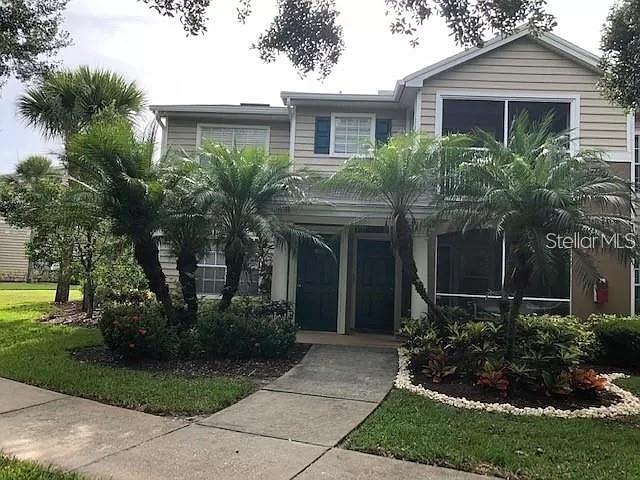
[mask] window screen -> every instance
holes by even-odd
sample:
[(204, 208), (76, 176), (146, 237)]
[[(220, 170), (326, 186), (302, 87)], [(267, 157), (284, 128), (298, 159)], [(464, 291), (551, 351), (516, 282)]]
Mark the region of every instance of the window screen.
[(471, 133), (475, 130), (483, 130), (493, 134), (497, 140), (504, 141), (504, 101), (468, 100), (446, 99), (443, 101), (442, 132), (443, 135), (458, 133), (466, 134)]
[(551, 129), (553, 133), (558, 134), (569, 129), (570, 125), (570, 103), (540, 102), (523, 102), (510, 100), (508, 104), (509, 112), (509, 121), (511, 125), (516, 117), (525, 110), (527, 111), (530, 119), (535, 122), (540, 122), (549, 114), (553, 115), (553, 119)]

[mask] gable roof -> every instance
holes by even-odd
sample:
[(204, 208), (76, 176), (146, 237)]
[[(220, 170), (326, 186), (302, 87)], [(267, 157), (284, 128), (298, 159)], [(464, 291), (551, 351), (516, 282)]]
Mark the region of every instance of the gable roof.
[(599, 57), (552, 33), (548, 32), (534, 35), (529, 27), (522, 27), (513, 34), (507, 37), (498, 36), (488, 41), (481, 47), (474, 47), (412, 73), (397, 82), (394, 93), (396, 97), (400, 95), (404, 87), (421, 87), (426, 79), (434, 76), (515, 41), (526, 37), (582, 65), (595, 73), (600, 73), (599, 64)]

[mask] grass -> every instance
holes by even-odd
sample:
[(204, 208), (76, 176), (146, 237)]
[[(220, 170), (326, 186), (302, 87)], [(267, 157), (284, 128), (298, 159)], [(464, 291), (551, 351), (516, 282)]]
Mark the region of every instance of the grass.
[(59, 470), (48, 467), (43, 467), (31, 462), (17, 460), (0, 454), (0, 480), (81, 480), (85, 478), (75, 473), (66, 473)]
[[(43, 282), (39, 283), (10, 282), (0, 282), (0, 290), (56, 290), (56, 283)], [(70, 288), (72, 292), (79, 289), (79, 285), (72, 285)]]
[[(557, 419), (537, 417), (520, 417), (451, 408), (401, 390), (393, 390), (379, 408), (356, 430), (345, 441), (346, 448), (430, 464), (436, 464), (463, 470), (500, 475), (510, 479), (567, 480), (640, 479), (640, 457), (637, 450), (640, 439), (640, 418), (629, 418), (617, 422), (592, 419)], [(640, 388), (640, 383), (636, 377), (635, 385)]]
[[(53, 290), (0, 290), (0, 376), (65, 393), (151, 413), (174, 415), (192, 415), (216, 412), (252, 392), (254, 386), (247, 380), (218, 377), (193, 379), (166, 374), (159, 374), (78, 362), (70, 357), (68, 350), (102, 344), (102, 338), (98, 329), (44, 325), (36, 320), (52, 308), (50, 304), (54, 295)], [(80, 292), (72, 290), (72, 298), (80, 298)]]

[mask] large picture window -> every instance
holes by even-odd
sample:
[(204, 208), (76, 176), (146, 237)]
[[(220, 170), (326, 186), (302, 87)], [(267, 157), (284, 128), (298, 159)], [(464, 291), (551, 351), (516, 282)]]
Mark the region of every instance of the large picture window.
[(348, 115), (336, 114), (332, 116), (331, 141), (331, 145), (330, 154), (338, 156), (365, 155), (369, 154), (371, 147), (375, 141), (375, 117), (372, 115)]
[(499, 142), (505, 142), (508, 137), (513, 120), (523, 111), (527, 111), (531, 120), (538, 122), (545, 118), (549, 114), (553, 115), (552, 132), (557, 134), (570, 129), (571, 107), (570, 101), (563, 102), (537, 101), (506, 100), (461, 99), (445, 98), (442, 102), (442, 135), (457, 133), (469, 134), (476, 130), (483, 130), (492, 134)]
[[(464, 234), (457, 232), (439, 235), (437, 241), (436, 299), (438, 304), (463, 308), (475, 314), (482, 312), (498, 313), (498, 302), (506, 268), (504, 246), (503, 241), (495, 236), (494, 232), (489, 230), (476, 230)], [(552, 281), (533, 283), (526, 292), (522, 311), (532, 313), (554, 313), (565, 314), (569, 313), (570, 296), (569, 292), (570, 280), (570, 265), (567, 258), (566, 264)]]
[(460, 134), (468, 134), (479, 129), (493, 134), (496, 139), (500, 141), (504, 141), (504, 101), (469, 100), (451, 99), (445, 99), (443, 102), (442, 125), (442, 135), (462, 133)]

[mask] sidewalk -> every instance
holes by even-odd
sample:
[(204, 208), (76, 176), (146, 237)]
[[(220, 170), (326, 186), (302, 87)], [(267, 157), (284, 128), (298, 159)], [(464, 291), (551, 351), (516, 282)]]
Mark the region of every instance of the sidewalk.
[(344, 450), (335, 446), (373, 411), (389, 390), (395, 374), (397, 362), (394, 350), (315, 345), (299, 365), (267, 387), (228, 408), (195, 423), (150, 415), (56, 393), (0, 378), (0, 449), (8, 454), (81, 472), (91, 478), (122, 480), (144, 479), (201, 480), (207, 479), (242, 480), (338, 479), (342, 480), (371, 479), (488, 480), (486, 477)]

